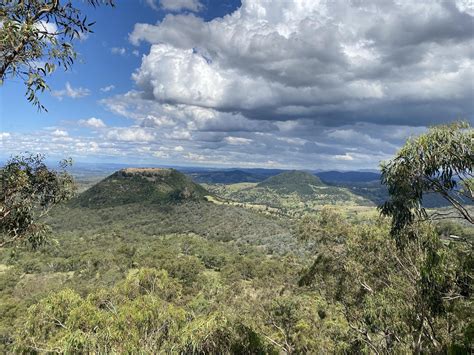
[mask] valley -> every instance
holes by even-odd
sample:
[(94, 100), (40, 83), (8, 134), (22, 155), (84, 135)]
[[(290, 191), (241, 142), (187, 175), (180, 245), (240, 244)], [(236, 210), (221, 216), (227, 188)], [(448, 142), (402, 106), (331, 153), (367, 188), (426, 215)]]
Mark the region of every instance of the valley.
[[(344, 206), (348, 208), (359, 206), (376, 207), (372, 202), (354, 194), (349, 189), (325, 185), (313, 175), (305, 173), (301, 176), (297, 173), (292, 172), (281, 174), (258, 183), (241, 183), (226, 185), (222, 184), (216, 185), (203, 185), (210, 191), (216, 195), (235, 204), (242, 204), (246, 206), (263, 206), (269, 210), (278, 211), (283, 214), (291, 216), (302, 215), (320, 210), (323, 206)], [(285, 183), (286, 178), (293, 183)], [(304, 179), (309, 177), (309, 182)]]
[[(350, 326), (330, 294), (339, 288), (326, 279), (323, 294), (318, 288), (303, 286), (314, 272), (313, 254), (329, 257), (325, 267), (332, 267), (330, 259), (337, 256), (342, 248), (353, 248), (356, 259), (350, 262), (363, 263), (360, 253), (368, 246), (358, 240), (366, 230), (387, 237), (387, 221), (381, 218), (373, 202), (351, 192), (351, 188), (326, 184), (318, 176), (298, 171), (279, 172), (258, 182), (195, 183), (191, 177), (171, 168), (122, 168), (85, 189), (67, 203), (53, 209), (46, 221), (52, 231), (52, 239), (40, 249), (0, 249), (0, 311), (4, 315), (0, 323), (1, 349), (6, 350), (13, 339), (17, 350), (42, 340), (42, 331), (27, 327), (28, 322), (45, 322), (40, 317), (60, 317), (74, 328), (54, 328), (55, 340), (47, 340), (49, 345), (90, 351), (91, 343), (123, 350), (179, 348), (186, 352), (210, 352), (242, 346), (257, 352), (276, 352), (288, 340), (279, 331), (281, 326), (291, 327), (291, 347), (303, 351), (314, 348), (327, 352), (352, 351), (363, 345), (350, 343)], [(155, 328), (173, 322), (173, 337), (160, 340), (151, 338), (143, 345), (142, 315), (133, 311), (138, 305)], [(456, 224), (439, 224), (446, 236), (456, 233), (463, 238), (474, 239), (473, 228)], [(100, 332), (95, 332), (96, 322), (93, 318), (80, 320), (80, 328), (74, 317), (85, 312), (99, 315), (104, 323)], [(67, 339), (79, 330), (84, 342), (68, 346)], [(156, 304), (167, 307), (152, 316)], [(116, 332), (118, 339), (108, 338), (104, 332)], [(283, 309), (294, 321), (280, 315)], [(306, 327), (300, 329), (295, 322), (304, 322)], [(341, 277), (345, 273), (338, 270), (334, 276)], [(111, 308), (102, 309), (103, 301)], [(219, 172), (220, 179), (227, 173)]]

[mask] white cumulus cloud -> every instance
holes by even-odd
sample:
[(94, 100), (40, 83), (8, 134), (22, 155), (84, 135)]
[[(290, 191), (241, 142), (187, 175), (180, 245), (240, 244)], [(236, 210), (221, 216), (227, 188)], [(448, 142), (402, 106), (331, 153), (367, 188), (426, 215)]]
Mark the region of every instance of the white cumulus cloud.
[(57, 137), (68, 137), (69, 135), (67, 131), (58, 129), (55, 129), (51, 134), (52, 136)]
[(339, 160), (346, 161), (350, 161), (354, 160), (353, 156), (352, 156), (348, 153), (347, 153), (343, 155), (336, 155), (335, 154), (334, 159)]
[(71, 84), (68, 82), (66, 82), (65, 87), (65, 89), (52, 91), (52, 95), (59, 99), (60, 101), (64, 97), (68, 97), (73, 99), (77, 99), (82, 98), (87, 96), (91, 93), (89, 89), (80, 87), (76, 88), (73, 88)]
[(112, 47), (111, 49), (111, 53), (114, 54), (124, 56), (126, 53), (127, 52), (125, 48), (123, 47)]
[(106, 126), (106, 125), (101, 119), (94, 117), (92, 117), (88, 119), (79, 120), (78, 122), (81, 126), (93, 128), (105, 128)]
[(229, 136), (224, 139), (228, 144), (233, 145), (242, 145), (249, 144), (253, 141), (250, 139), (239, 137), (235, 137)]
[(166, 138), (173, 140), (190, 140), (191, 138), (191, 134), (189, 131), (183, 130), (174, 130), (173, 132), (165, 134)]
[(109, 92), (115, 89), (115, 86), (113, 85), (110, 85), (100, 88), (100, 91), (105, 92)]
[(416, 116), (418, 126), (442, 122), (448, 117), (472, 115), (471, 96), (474, 78), (472, 52), (474, 41), (472, 30), (473, 17), (464, 2), (355, 1), (349, 2), (318, 0), (285, 1), (243, 0), (240, 8), (225, 17), (207, 21), (192, 14), (167, 15), (159, 24), (136, 24), (129, 40), (135, 44), (145, 41), (151, 43), (150, 53), (143, 57), (141, 66), (133, 78), (148, 98), (159, 102), (198, 106), (223, 112), (238, 112), (251, 119), (286, 120), (305, 117), (319, 121), (326, 125), (340, 125), (359, 122), (413, 125)]
[(116, 127), (118, 128), (114, 128), (107, 132), (106, 137), (112, 140), (132, 142), (149, 142), (154, 140), (155, 138), (154, 134), (141, 128), (135, 127), (126, 127), (120, 128)]

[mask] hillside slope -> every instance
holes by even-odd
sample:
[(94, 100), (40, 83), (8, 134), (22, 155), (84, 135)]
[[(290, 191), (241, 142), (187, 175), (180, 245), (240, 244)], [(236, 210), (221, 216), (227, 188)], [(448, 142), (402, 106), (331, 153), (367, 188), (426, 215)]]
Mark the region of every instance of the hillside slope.
[(261, 174), (249, 172), (237, 169), (237, 170), (222, 171), (210, 172), (190, 173), (189, 175), (195, 182), (200, 183), (222, 183), (226, 184), (246, 182), (259, 182), (265, 180), (268, 176)]
[(328, 183), (336, 184), (337, 183), (346, 183), (350, 184), (357, 183), (364, 183), (369, 182), (380, 181), (380, 173), (369, 172), (361, 171), (348, 171), (344, 172), (334, 171), (324, 171), (324, 172), (315, 173), (323, 182)]
[(322, 205), (351, 205), (372, 206), (373, 202), (356, 195), (346, 188), (326, 185), (317, 177), (309, 173), (300, 171), (289, 171), (269, 178), (258, 184), (253, 183), (222, 185), (207, 185), (208, 190), (212, 191), (216, 195), (222, 198), (242, 203), (260, 204), (279, 209), (291, 214), (301, 214), (319, 209)]
[(195, 201), (204, 200), (204, 197), (209, 194), (203, 187), (195, 183), (188, 177), (174, 169), (150, 168), (127, 168), (118, 171), (104, 179), (81, 194), (69, 203), (70, 206), (77, 206), (93, 208), (106, 207), (110, 207), (133, 203), (166, 203), (184, 201)]
[(289, 194), (295, 193), (301, 196), (310, 196), (314, 194), (314, 188), (324, 186), (321, 180), (317, 177), (309, 173), (302, 171), (288, 171), (269, 178), (258, 184), (256, 188), (268, 188), (278, 193)]

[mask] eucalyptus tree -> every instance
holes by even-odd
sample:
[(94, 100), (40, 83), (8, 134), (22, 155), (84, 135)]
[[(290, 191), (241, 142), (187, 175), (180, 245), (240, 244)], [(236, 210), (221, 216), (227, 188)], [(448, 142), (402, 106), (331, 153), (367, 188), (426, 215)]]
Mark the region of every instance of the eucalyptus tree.
[[(77, 5), (77, 1), (69, 0), (3, 0), (0, 5), (0, 82), (10, 79), (19, 79), (23, 81), (26, 88), (26, 98), (40, 110), (47, 110), (39, 101), (37, 91), (42, 92), (48, 88), (46, 77), (55, 71), (56, 67), (62, 67), (66, 70), (70, 69), (77, 55), (72, 43), (91, 32), (94, 22), (88, 21), (87, 17)], [(95, 7), (102, 4), (113, 5), (113, 0), (87, 0), (88, 4)]]
[(65, 170), (71, 162), (67, 160), (60, 162), (60, 170), (52, 170), (45, 164), (43, 155), (21, 155), (10, 159), (0, 171), (0, 247), (13, 246), (25, 243), (35, 248), (44, 243), (49, 231), (47, 224), (43, 223), (43, 219), (52, 207), (72, 196), (75, 190), (73, 177)]
[(437, 194), (448, 202), (456, 213), (447, 215), (439, 212), (431, 216), (436, 218), (455, 217), (461, 218), (474, 225), (474, 217), (467, 205), (474, 203), (474, 129), (466, 122), (456, 122), (452, 124), (432, 127), (427, 133), (415, 138), (409, 139), (393, 159), (388, 162), (382, 163), (382, 183), (388, 187), (389, 199), (380, 207), (382, 214), (392, 217), (392, 231), (394, 235), (402, 236), (405, 229), (417, 220), (423, 220), (429, 217), (422, 203), (427, 194)]

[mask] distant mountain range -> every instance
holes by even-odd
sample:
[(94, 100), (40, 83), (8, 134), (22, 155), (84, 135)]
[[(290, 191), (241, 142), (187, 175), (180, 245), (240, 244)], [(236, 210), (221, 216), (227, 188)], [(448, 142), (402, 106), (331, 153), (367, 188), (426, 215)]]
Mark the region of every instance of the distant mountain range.
[(187, 173), (195, 182), (202, 183), (217, 183), (228, 184), (246, 182), (261, 182), (273, 174), (265, 174), (257, 172), (252, 172), (240, 170), (230, 170), (228, 171), (215, 171), (195, 172)]
[[(325, 184), (320, 178), (308, 172), (300, 171), (265, 171), (259, 170), (247, 171), (235, 170), (201, 174), (200, 178), (212, 176), (212, 181), (239, 181), (234, 184), (208, 184), (209, 191), (186, 175), (174, 169), (162, 168), (126, 168), (118, 171), (98, 182), (69, 202), (69, 206), (74, 207), (101, 208), (118, 206), (137, 203), (147, 203), (162, 204), (177, 203), (185, 201), (206, 201), (206, 196), (213, 195), (229, 201), (262, 205), (280, 209), (310, 211), (321, 205), (336, 204), (371, 205), (370, 201), (353, 193), (347, 188)], [(259, 182), (252, 182), (260, 179), (266, 175), (270, 176)], [(193, 172), (190, 176), (196, 176), (197, 172)]]
[[(351, 200), (364, 205), (368, 203), (379, 205), (389, 198), (386, 186), (382, 185), (380, 180), (381, 176), (380, 172), (366, 171), (322, 171), (318, 172), (302, 171), (292, 171), (276, 169), (230, 169), (228, 170), (204, 171), (193, 171), (187, 173), (193, 180), (200, 183), (215, 184), (237, 184), (234, 188), (216, 188), (212, 191), (221, 191), (227, 197), (242, 201), (262, 202), (266, 197), (258, 198), (257, 193), (263, 193), (260, 188), (267, 187), (271, 188), (274, 183), (278, 182), (280, 187), (274, 190), (274, 193), (283, 194), (296, 189), (308, 192), (308, 196), (312, 196), (308, 184), (322, 189), (326, 185), (326, 193), (313, 199), (319, 203), (323, 203), (321, 196), (328, 198), (327, 204), (338, 203)], [(425, 207), (431, 208), (448, 206), (447, 202), (442, 197), (432, 194), (425, 196), (423, 203)], [(256, 183), (258, 186), (243, 188), (236, 186), (240, 183)], [(275, 198), (269, 199), (275, 201)], [(347, 195), (348, 191), (351, 196)]]
[[(246, 168), (228, 168), (188, 167), (171, 165), (167, 166), (152, 166), (149, 168), (163, 168), (174, 169), (192, 177), (193, 180), (198, 183), (224, 183), (255, 182), (260, 182), (268, 178), (290, 170), (286, 169)], [(320, 170), (304, 170), (321, 178), (324, 183), (342, 182), (365, 182), (379, 180), (380, 173), (375, 170), (337, 171), (327, 171), (319, 169)], [(122, 164), (114, 163), (85, 163), (77, 162), (69, 169), (73, 175), (82, 177), (93, 176), (107, 176), (118, 170), (128, 168), (140, 168), (141, 165)], [(56, 163), (51, 161), (51, 166), (54, 167)]]
[[(379, 205), (388, 199), (387, 189), (380, 181), (380, 173), (364, 171), (330, 171), (316, 172), (274, 169), (236, 169), (218, 170), (194, 168), (179, 168), (183, 171), (171, 168), (124, 168), (113, 173), (97, 183), (103, 173), (116, 166), (111, 164), (106, 166), (88, 166), (88, 170), (79, 174), (75, 174), (82, 183), (84, 192), (70, 202), (70, 206), (95, 207), (107, 207), (132, 203), (166, 203), (187, 200), (196, 201), (205, 200), (205, 196), (212, 193), (223, 198), (238, 202), (260, 204), (278, 208), (312, 210), (316, 206), (328, 204)], [(439, 207), (448, 205), (440, 196), (426, 196), (424, 203), (425, 207)], [(207, 190), (199, 184), (207, 184)], [(86, 180), (87, 175), (90, 179)]]
[[(274, 169), (237, 169), (219, 170), (197, 171), (183, 169), (181, 171), (192, 177), (195, 182), (202, 183), (220, 183), (225, 184), (247, 182), (261, 182), (270, 177), (289, 171), (290, 170)], [(310, 173), (320, 178), (325, 183), (361, 182), (365, 182), (380, 181), (380, 173), (363, 171), (349, 171), (345, 172), (335, 171), (317, 171), (319, 172), (307, 171)]]

